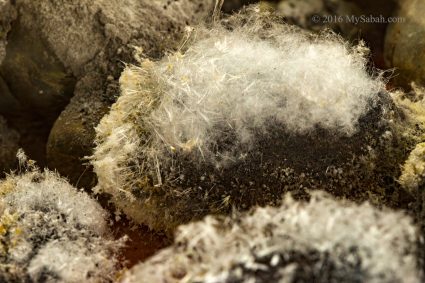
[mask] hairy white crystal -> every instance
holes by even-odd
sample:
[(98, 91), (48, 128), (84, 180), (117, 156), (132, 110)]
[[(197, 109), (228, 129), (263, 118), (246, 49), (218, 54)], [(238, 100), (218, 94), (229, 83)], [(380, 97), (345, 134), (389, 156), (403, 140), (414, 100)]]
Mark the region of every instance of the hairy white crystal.
[(204, 158), (213, 159), (218, 154), (226, 154), (215, 149), (227, 128), (236, 131), (236, 139), (241, 143), (252, 143), (254, 129), (265, 129), (270, 120), (281, 124), (294, 132), (306, 132), (317, 126), (339, 130), (349, 135), (353, 133), (358, 119), (367, 111), (370, 102), (383, 87), (382, 81), (370, 78), (366, 70), (366, 59), (364, 55), (364, 46), (351, 47), (335, 36), (329, 35), (310, 38), (306, 35), (286, 27), (276, 27), (267, 32), (268, 38), (264, 39), (258, 34), (257, 25), (237, 27), (230, 31), (221, 27), (202, 32), (183, 54), (178, 53), (164, 59), (152, 69), (163, 89), (158, 107), (145, 119), (158, 140), (170, 147), (186, 150), (198, 149)]
[(233, 16), (229, 21), (225, 20), (210, 27), (198, 27), (190, 33), (180, 51), (169, 55), (158, 62), (144, 60), (139, 67), (129, 66), (121, 76), (121, 95), (97, 128), (97, 145), (91, 160), (100, 182), (96, 189), (112, 194), (114, 202), (136, 221), (151, 225), (158, 218), (145, 207), (151, 205), (153, 210), (157, 204), (148, 204), (141, 198), (139, 205), (133, 201), (138, 199), (131, 190), (141, 191), (152, 182), (154, 186), (168, 185), (169, 180), (163, 171), (179, 166), (174, 154), (191, 161), (195, 166), (203, 164), (210, 165), (220, 169), (243, 160), (248, 150), (255, 150), (258, 140), (270, 134), (270, 125), (285, 129), (290, 134), (306, 134), (318, 127), (333, 131), (338, 135), (350, 136), (355, 133), (359, 118), (366, 114), (385, 84), (379, 76), (370, 76), (367, 69), (367, 49), (362, 45), (353, 47), (333, 34), (313, 35), (281, 23), (258, 12), (256, 5), (245, 14)]
[[(138, 265), (125, 274), (123, 282), (127, 283), (146, 282), (200, 282), (204, 283), (233, 282), (346, 282), (420, 282), (420, 277), (416, 262), (416, 250), (417, 230), (408, 216), (388, 209), (379, 210), (366, 203), (359, 205), (345, 201), (337, 201), (321, 192), (314, 192), (309, 203), (298, 202), (289, 197), (285, 198), (282, 206), (277, 208), (258, 208), (251, 213), (231, 218), (220, 219), (209, 216), (202, 221), (182, 226), (178, 229), (174, 245), (160, 252), (146, 262)], [(266, 276), (277, 276), (272, 281), (265, 280)], [(298, 278), (305, 281), (293, 281)]]
[[(107, 214), (97, 202), (89, 197), (86, 193), (80, 192), (56, 174), (47, 170), (40, 172), (30, 161), (20, 166), (28, 167), (25, 172), (18, 175), (10, 175), (4, 180), (0, 181), (0, 280), (10, 281), (17, 280), (36, 282), (107, 282), (112, 281), (119, 267), (117, 252), (122, 245), (122, 241), (115, 241), (109, 230), (107, 220)], [(24, 158), (23, 152), (19, 152), (19, 157)]]

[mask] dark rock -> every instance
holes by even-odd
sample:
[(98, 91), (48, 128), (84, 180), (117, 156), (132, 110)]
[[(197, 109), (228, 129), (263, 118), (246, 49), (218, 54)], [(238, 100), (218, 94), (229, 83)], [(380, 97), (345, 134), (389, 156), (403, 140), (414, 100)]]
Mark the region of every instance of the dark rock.
[[(6, 101), (11, 107), (0, 107), (0, 111), (23, 136), (22, 145), (29, 155), (41, 165), (45, 164), (47, 153), (47, 164), (75, 182), (88, 187), (95, 181), (84, 164), (83, 158), (91, 153), (94, 127), (119, 93), (116, 84), (125, 63), (134, 62), (134, 46), (141, 47), (146, 56), (157, 58), (165, 51), (175, 48), (184, 33), (185, 26), (207, 16), (213, 5), (213, 1), (136, 1), (132, 0), (96, 1), (75, 0), (69, 1), (32, 1), (17, 0), (13, 3), (17, 11), (17, 19), (8, 35), (7, 55), (0, 71), (11, 93), (0, 94), (0, 102)], [(56, 121), (57, 117), (69, 102), (74, 96), (69, 105)]]
[(16, 162), (16, 154), (18, 150), (19, 134), (15, 131), (9, 128), (5, 119), (0, 116), (0, 176), (2, 176), (10, 170), (15, 168)]
[(0, 0), (0, 63), (2, 62), (5, 56), (6, 52), (7, 38), (7, 34), (9, 31), (11, 27), (11, 22), (15, 19), (16, 15), (16, 11), (10, 1), (6, 0)]
[(259, 1), (253, 0), (225, 0), (222, 7), (222, 11), (226, 13), (231, 13), (236, 11), (243, 7), (244, 5), (248, 5)]
[(425, 8), (425, 2), (420, 0), (407, 0), (401, 1), (395, 16), (403, 21), (389, 24), (385, 40), (385, 60), (388, 66), (396, 68), (397, 76), (394, 77), (394, 82), (399, 85), (407, 86), (413, 81), (423, 84), (425, 83), (425, 70), (424, 66), (425, 60), (425, 54), (423, 51), (425, 47), (425, 20), (423, 16), (423, 12)]
[[(86, 59), (80, 62), (70, 61), (69, 67), (77, 74), (84, 73), (77, 85), (74, 93), (74, 97), (56, 122), (51, 132), (47, 146), (48, 165), (69, 178), (72, 183), (87, 187), (95, 184), (95, 178), (90, 169), (85, 166), (84, 157), (92, 154), (94, 135), (94, 128), (119, 94), (118, 79), (125, 63), (135, 62), (135, 46), (141, 47), (146, 55), (155, 58), (160, 57), (163, 52), (174, 48), (183, 34), (185, 25), (190, 23), (194, 23), (208, 14), (211, 9), (213, 1), (180, 1), (162, 5), (148, 1), (134, 1), (128, 0), (124, 2), (120, 1), (114, 1), (107, 4), (94, 3), (89, 7), (98, 7), (95, 13), (85, 15), (96, 20), (86, 20), (92, 24), (89, 30), (91, 41), (84, 40), (78, 43), (84, 46), (97, 46), (96, 50), (89, 53), (83, 53)], [(78, 56), (79, 48), (75, 48), (73, 53), (64, 52), (62, 56), (64, 60)], [(66, 44), (69, 40), (65, 37), (56, 41)], [(86, 30), (84, 29), (80, 36), (86, 38)], [(62, 51), (61, 44), (57, 48)], [(68, 34), (74, 34), (71, 29)]]
[(276, 9), (285, 17), (288, 23), (297, 25), (303, 28), (318, 32), (328, 28), (339, 34), (349, 41), (357, 41), (361, 39), (366, 41), (372, 52), (373, 59), (375, 64), (380, 67), (384, 66), (383, 54), (384, 40), (387, 22), (370, 22), (374, 20), (386, 19), (391, 16), (396, 6), (394, 0), (387, 1), (385, 0), (372, 1), (362, 0), (358, 1), (352, 0), (283, 0), (279, 1), (263, 1), (268, 4), (266, 8)]

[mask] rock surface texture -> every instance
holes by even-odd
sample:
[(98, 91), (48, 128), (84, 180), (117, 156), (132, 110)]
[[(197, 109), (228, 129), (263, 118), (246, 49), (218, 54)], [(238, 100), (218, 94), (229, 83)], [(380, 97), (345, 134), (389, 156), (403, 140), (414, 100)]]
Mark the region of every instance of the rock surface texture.
[(385, 59), (388, 67), (396, 68), (397, 75), (394, 79), (397, 85), (408, 86), (413, 81), (423, 85), (425, 82), (425, 68), (423, 67), (425, 63), (425, 54), (423, 51), (425, 47), (425, 18), (422, 16), (425, 9), (425, 2), (420, 0), (405, 0), (400, 2), (399, 7), (395, 15), (403, 20), (403, 22), (392, 23), (388, 26), (385, 43)]
[(0, 3), (0, 63), (2, 62), (6, 54), (7, 36), (8, 33), (11, 27), (11, 22), (15, 19), (16, 15), (16, 11), (10, 1), (6, 0), (1, 0)]
[(324, 30), (329, 29), (340, 35), (350, 42), (355, 42), (362, 40), (367, 41), (367, 46), (371, 49), (371, 53), (374, 63), (384, 69), (384, 63), (383, 54), (385, 33), (387, 25), (387, 22), (377, 22), (381, 18), (386, 18), (392, 15), (396, 6), (396, 0), (378, 0), (373, 2), (365, 0), (276, 0), (274, 1), (260, 1), (261, 5), (264, 10), (275, 10), (285, 17), (285, 21), (303, 28), (319, 32)]
[[(34, 151), (35, 158), (44, 161), (46, 153), (39, 149), (44, 147), (48, 136), (47, 151), (47, 164), (80, 185), (89, 186), (95, 182), (94, 177), (83, 164), (83, 157), (90, 154), (95, 133), (93, 129), (115, 99), (118, 92), (118, 79), (125, 63), (134, 62), (134, 47), (142, 48), (146, 56), (156, 58), (177, 45), (184, 32), (185, 26), (207, 17), (212, 10), (213, 1), (167, 1), (163, 0), (151, 1), (116, 0), (112, 1), (97, 0), (93, 1), (82, 0), (62, 1), (29, 1), (19, 0), (14, 2), (13, 8), (17, 11), (17, 20), (13, 22), (8, 38), (5, 61), (0, 71), (13, 96), (13, 101), (0, 94), (1, 99), (14, 103), (15, 109), (5, 109), (5, 116), (22, 132), (24, 137), (30, 137), (22, 146), (31, 148), (35, 138), (39, 138), (38, 152)], [(68, 105), (56, 121), (56, 118), (68, 103)]]
[[(118, 85), (117, 81), (124, 66), (123, 62), (128, 63), (133, 61), (134, 46), (141, 47), (148, 56), (156, 57), (161, 56), (162, 52), (172, 48), (179, 40), (183, 33), (185, 26), (207, 16), (212, 1), (174, 1), (170, 5), (170, 1), (114, 1), (89, 1), (84, 4), (88, 10), (85, 15), (71, 15), (77, 19), (82, 19), (83, 23), (78, 20), (76, 30), (65, 34), (76, 34), (75, 47), (69, 54), (68, 42), (73, 42), (71, 38), (60, 38), (62, 29), (57, 29), (59, 38), (51, 38), (57, 45), (58, 56), (72, 70), (76, 76), (81, 78), (76, 85), (73, 99), (56, 122), (50, 135), (48, 145), (48, 155), (49, 165), (59, 170), (74, 182), (78, 182), (85, 169), (75, 170), (76, 167), (81, 166), (83, 157), (90, 154), (93, 146), (94, 134), (94, 128), (115, 98), (118, 92)], [(75, 11), (68, 7), (67, 12)], [(58, 19), (64, 16), (57, 13)], [(82, 54), (77, 50), (86, 50)], [(89, 178), (82, 183), (87, 184)]]

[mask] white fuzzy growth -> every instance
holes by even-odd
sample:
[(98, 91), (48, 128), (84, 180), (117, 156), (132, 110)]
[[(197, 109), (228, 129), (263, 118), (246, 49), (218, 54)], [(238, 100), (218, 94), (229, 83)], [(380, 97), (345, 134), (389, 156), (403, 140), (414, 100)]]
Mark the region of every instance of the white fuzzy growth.
[[(28, 173), (15, 178), (16, 186), (19, 189), (12, 193), (5, 196), (2, 201), (7, 204), (11, 210), (20, 212), (45, 210), (45, 211), (63, 214), (70, 226), (81, 225), (86, 229), (94, 232), (98, 235), (104, 235), (108, 230), (106, 219), (107, 215), (98, 203), (92, 199), (85, 193), (79, 192), (66, 181), (55, 174), (48, 171), (41, 173)], [(38, 177), (42, 179), (37, 182), (33, 181), (34, 177)]]
[(41, 172), (30, 163), (20, 165), (27, 167), (28, 171), (20, 175), (13, 175), (0, 182), (0, 279), (10, 280), (16, 277), (23, 281), (28, 278), (34, 281), (45, 280), (54, 280), (54, 282), (95, 282), (112, 280), (119, 266), (116, 256), (119, 249), (122, 245), (122, 241), (114, 241), (108, 228), (107, 219), (107, 214), (96, 201), (90, 198), (86, 193), (80, 192), (56, 174), (49, 171)]
[[(152, 105), (155, 101), (155, 94), (149, 89), (150, 79), (149, 71), (153, 64), (146, 62), (143, 68), (127, 68), (123, 73), (120, 79), (121, 87), (121, 95), (111, 109), (110, 113), (104, 117), (96, 128), (97, 138), (97, 145), (94, 154), (92, 163), (98, 176), (102, 190), (109, 190), (114, 195), (122, 190), (125, 181), (129, 179), (134, 179), (133, 173), (127, 165), (132, 161), (137, 162), (143, 137), (139, 130), (140, 127), (146, 127), (143, 123), (142, 117), (146, 117), (153, 107)], [(144, 166), (139, 165), (142, 171)], [(130, 196), (126, 192), (125, 197)]]
[[(237, 276), (237, 272), (230, 270), (239, 264), (260, 270), (266, 267), (255, 262), (254, 255), (261, 257), (275, 254), (290, 255), (291, 251), (303, 253), (308, 257), (308, 252), (314, 250), (324, 253), (329, 253), (330, 259), (341, 265), (343, 259), (350, 263), (350, 258), (343, 255), (355, 246), (361, 259), (361, 268), (366, 274), (365, 282), (420, 282), (416, 267), (415, 246), (417, 232), (410, 218), (401, 213), (388, 210), (377, 210), (368, 204), (358, 205), (347, 202), (336, 201), (320, 193), (314, 193), (310, 202), (305, 204), (286, 198), (281, 208), (258, 208), (251, 214), (232, 220), (228, 219), (224, 222), (212, 217), (207, 217), (201, 222), (181, 226), (176, 237), (175, 245), (162, 251), (145, 263), (140, 264), (128, 272), (124, 278), (124, 283), (147, 282), (224, 282), (232, 276)], [(297, 262), (295, 266), (283, 268), (281, 282), (291, 282), (292, 271), (296, 268)], [(251, 275), (245, 275), (240, 282), (256, 282)], [(272, 262), (277, 263), (279, 258), (274, 258)]]
[[(81, 282), (86, 280), (96, 282), (113, 278), (105, 278), (105, 272), (109, 272), (116, 269), (116, 259), (111, 260), (111, 256), (107, 249), (98, 249), (104, 244), (105, 239), (97, 238), (89, 244), (93, 247), (90, 247), (86, 241), (54, 241), (50, 242), (40, 250), (28, 268), (28, 273), (33, 277), (42, 272), (44, 268), (48, 267), (48, 269), (61, 277), (64, 282)], [(56, 257), (52, 261), (52, 256)]]
[(363, 46), (351, 48), (334, 36), (318, 37), (312, 38), (288, 28), (279, 28), (269, 31), (271, 38), (260, 38), (255, 25), (236, 28), (233, 32), (219, 27), (199, 36), (183, 55), (179, 53), (162, 60), (154, 70), (165, 91), (159, 106), (149, 117), (148, 121), (159, 139), (170, 147), (189, 151), (195, 148), (205, 157), (224, 153), (218, 152), (213, 148), (223, 139), (223, 131), (229, 130), (236, 133), (236, 141), (250, 146), (254, 138), (253, 129), (266, 130), (267, 123), (278, 123), (291, 131), (304, 133), (318, 126), (328, 129), (334, 129), (349, 136), (355, 132), (358, 119), (367, 112), (369, 104), (383, 88), (383, 83), (378, 79), (371, 78), (366, 71), (366, 60)]
[[(384, 88), (382, 79), (369, 76), (366, 69), (365, 46), (351, 47), (334, 34), (312, 35), (282, 24), (261, 14), (254, 7), (244, 15), (237, 15), (210, 28), (200, 27), (193, 31), (180, 51), (170, 55), (158, 62), (143, 61), (140, 67), (128, 66), (121, 77), (121, 95), (97, 127), (96, 148), (91, 160), (99, 181), (96, 189), (112, 194), (114, 203), (137, 222), (142, 222), (149, 225), (157, 221), (154, 206), (145, 199), (138, 199), (131, 193), (135, 189), (148, 189), (147, 179), (160, 186), (167, 183), (166, 170), (173, 166), (178, 167), (178, 158), (174, 160), (172, 154), (176, 153), (189, 158), (198, 166), (204, 162), (220, 167), (239, 159), (249, 150), (255, 150), (257, 140), (267, 137), (270, 125), (283, 128), (289, 133), (307, 133), (318, 126), (331, 130), (340, 135), (350, 135), (355, 132), (358, 119), (367, 112), (377, 93)], [(231, 30), (223, 27), (228, 24), (232, 26)]]

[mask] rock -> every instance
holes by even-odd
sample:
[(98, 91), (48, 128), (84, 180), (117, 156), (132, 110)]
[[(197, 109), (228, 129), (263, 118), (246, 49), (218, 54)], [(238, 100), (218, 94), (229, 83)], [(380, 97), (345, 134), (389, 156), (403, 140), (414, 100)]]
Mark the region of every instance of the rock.
[(254, 3), (258, 1), (254, 0), (225, 0), (222, 7), (222, 11), (226, 13), (231, 13), (235, 12), (241, 8), (245, 5), (253, 4)]
[(134, 45), (142, 48), (146, 56), (159, 57), (163, 51), (171, 49), (176, 45), (183, 34), (186, 25), (195, 22), (208, 14), (213, 1), (143, 1), (104, 1), (100, 0), (92, 1), (81, 0), (65, 1), (19, 1), (15, 3), (20, 15), (10, 34), (11, 39), (2, 73), (14, 96), (26, 107), (33, 109), (50, 126), (72, 96), (73, 99), (54, 125), (47, 144), (47, 158), (49, 167), (55, 168), (75, 184), (88, 187), (95, 181), (89, 170), (85, 167), (83, 158), (91, 153), (94, 127), (117, 95), (117, 80), (125, 64), (133, 61)]
[(11, 1), (7, 0), (0, 0), (0, 65), (3, 60), (6, 54), (7, 36), (8, 33), (11, 27), (11, 23), (16, 17), (16, 11), (11, 3)]
[(94, 129), (102, 117), (107, 113), (110, 102), (110, 100), (106, 99), (103, 87), (106, 79), (101, 75), (94, 73), (86, 76), (77, 83), (75, 90), (75, 94), (70, 103), (57, 119), (50, 134), (47, 146), (47, 151), (48, 163), (51, 168), (55, 168), (62, 174), (68, 178), (75, 186), (89, 188), (95, 185), (96, 181), (96, 176), (92, 173), (92, 169), (87, 166), (84, 157), (91, 153), (95, 136)]
[(12, 95), (8, 86), (1, 76), (0, 77), (0, 113), (5, 116), (12, 117), (16, 117), (21, 110), (20, 105), (16, 98)]
[(8, 36), (7, 54), (3, 63), (0, 68), (0, 72), (8, 91), (3, 90), (0, 94), (0, 113), (8, 119), (13, 127), (19, 131), (22, 138), (22, 146), (31, 157), (39, 162), (41, 166), (46, 166), (46, 143), (51, 127), (59, 114), (72, 96), (75, 80), (71, 72), (68, 72), (64, 66), (50, 49), (48, 43), (43, 39), (41, 25), (26, 26), (21, 22), (24, 11), (20, 10), (20, 20), (14, 23), (13, 27)]
[(385, 19), (391, 15), (395, 7), (395, 0), (385, 1), (387, 0), (372, 1), (362, 0), (358, 1), (350, 0), (283, 0), (279, 1), (261, 1), (265, 10), (271, 9), (276, 10), (285, 17), (287, 22), (313, 31), (319, 32), (325, 29), (330, 29), (344, 37), (347, 40), (351, 42), (361, 39), (366, 41), (368, 46), (372, 52), (373, 59), (376, 65), (383, 68), (383, 49), (386, 26), (386, 22), (371, 22), (371, 16), (378, 20), (382, 17)]
[[(9, 113), (13, 113), (18, 109), (18, 104), (15, 98), (11, 94), (9, 88), (6, 83), (0, 75), (0, 176), (4, 176), (4, 172), (8, 172), (9, 170), (13, 169), (16, 164), (15, 160), (16, 153), (18, 149), (19, 135), (17, 132), (9, 128), (6, 121), (2, 115)], [(6, 0), (0, 0), (0, 64), (2, 63), (6, 55), (7, 35), (11, 27), (11, 23), (16, 17), (16, 11), (10, 1)]]
[(389, 19), (393, 14), (397, 6), (397, 0), (378, 0), (374, 1), (362, 0), (347, 0), (352, 5), (356, 5), (358, 8), (356, 16), (361, 19), (362, 15), (367, 18), (372, 17), (378, 20), (378, 22), (370, 22), (368, 19), (360, 23), (357, 27), (358, 32), (351, 40), (356, 40), (357, 38), (361, 38), (365, 40), (372, 51), (372, 58), (376, 67), (383, 69), (387, 69), (384, 58), (384, 47), (386, 31), (388, 25), (388, 21), (381, 22), (381, 19)]
[[(71, 153), (54, 148), (53, 144), (73, 143), (75, 135), (66, 136), (70, 129), (61, 129), (60, 122), (56, 123), (49, 145), (47, 140), (53, 124), (69, 102), (71, 97), (79, 95), (80, 89), (85, 89), (88, 97), (97, 91), (101, 97), (93, 98), (108, 107), (116, 94), (114, 90), (114, 79), (118, 78), (125, 63), (133, 60), (133, 46), (142, 47), (147, 56), (157, 57), (165, 50), (172, 49), (182, 34), (186, 24), (192, 23), (208, 14), (213, 1), (183, 1), (170, 3), (164, 0), (154, 2), (150, 1), (88, 1), (84, 0), (62, 1), (27, 1), (20, 0), (11, 2), (2, 1), (2, 24), (4, 35), (8, 34), (7, 54), (0, 70), (0, 74), (11, 92), (0, 93), (0, 114), (6, 117), (12, 126), (21, 132), (22, 146), (31, 157), (39, 162), (42, 166), (46, 165), (46, 146), (49, 166), (57, 169), (76, 182), (86, 169), (82, 164), (81, 158), (90, 153), (91, 144), (71, 144), (63, 148), (73, 148)], [(69, 114), (73, 110), (68, 110), (60, 121), (78, 119), (80, 112)], [(93, 136), (92, 124), (78, 132), (88, 132), (87, 137)], [(100, 75), (95, 86), (90, 76), (93, 72)], [(90, 81), (87, 85), (75, 90), (76, 83), (81, 80), (79, 86), (86, 82)], [(75, 148), (85, 148), (83, 152), (75, 156)], [(17, 19), (10, 28), (10, 22), (16, 15), (17, 10)], [(73, 167), (85, 169), (80, 171), (68, 170)], [(93, 181), (89, 173), (88, 180), (87, 185)], [(69, 106), (79, 112), (78, 106)], [(73, 101), (82, 101), (81, 97)], [(55, 155), (61, 156), (59, 160)]]
[(406, 87), (408, 87), (412, 81), (422, 84), (425, 84), (425, 54), (423, 51), (425, 47), (425, 20), (421, 13), (425, 8), (425, 2), (420, 0), (408, 0), (400, 2), (398, 9), (394, 16), (402, 21), (389, 24), (385, 40), (385, 60), (388, 66), (396, 69), (396, 75), (393, 79), (396, 84)]
[[(28, 10), (22, 8), (19, 0), (16, 5), (19, 12), (19, 19), (13, 24), (13, 28), (8, 35), (7, 55), (1, 67), (1, 73), (15, 99), (18, 101), (23, 112), (31, 112), (42, 117), (51, 124), (69, 100), (73, 90), (75, 82), (72, 72), (67, 70), (63, 63), (52, 50), (52, 44), (45, 39), (44, 34), (48, 33), (48, 29), (40, 23), (31, 22), (27, 18), (29, 13), (35, 11), (35, 6)], [(21, 113), (23, 115), (30, 113)]]
[(112, 202), (135, 222), (146, 224), (152, 229), (171, 231), (180, 224), (198, 219), (207, 214), (228, 214), (234, 209), (245, 210), (257, 205), (278, 205), (282, 194), (290, 191), (303, 199), (311, 189), (323, 189), (337, 196), (359, 201), (370, 200), (373, 204), (406, 208), (414, 199), (396, 181), (400, 175), (400, 167), (425, 131), (424, 125), (418, 126), (414, 117), (407, 122), (403, 111), (391, 94), (386, 92), (380, 76), (368, 76), (365, 46), (351, 47), (333, 34), (317, 35), (301, 31), (291, 26), (281, 25), (280, 18), (262, 14), (257, 5), (242, 13), (226, 19), (211, 28), (199, 28), (193, 32), (193, 36), (185, 48), (156, 62), (145, 60), (138, 67), (128, 67), (121, 77), (121, 95), (97, 128), (96, 148), (92, 160), (99, 182), (96, 189), (112, 196)]
[(46, 142), (52, 125), (71, 97), (75, 82), (72, 73), (67, 71), (51, 49), (43, 34), (41, 25), (28, 23), (24, 14), (33, 12), (22, 7), (22, 1), (14, 1), (13, 9), (18, 11), (18, 19), (10, 25), (7, 36), (8, 40), (5, 59), (0, 68), (1, 80), (7, 88), (3, 87), (0, 96), (0, 114), (5, 116), (13, 127), (18, 130), (21, 136), (21, 145), (32, 158), (37, 160), (42, 167), (46, 165)]
[(146, 261), (125, 272), (121, 282), (126, 283), (151, 282), (167, 282), (171, 283), (184, 282), (234, 282), (243, 283), (254, 282), (258, 283), (281, 282), (314, 282), (318, 283), (339, 282), (351, 283), (366, 282), (382, 283), (397, 282), (422, 282), (421, 273), (417, 266), (418, 234), (411, 218), (400, 212), (387, 209), (379, 210), (368, 204), (357, 205), (346, 201), (337, 201), (319, 192), (314, 192), (308, 202), (297, 202), (288, 197), (279, 208), (258, 208), (249, 213), (222, 219), (209, 216), (200, 221), (179, 227), (173, 245), (161, 251)]
[(119, 251), (126, 239), (114, 240), (108, 225), (108, 214), (95, 200), (90, 198), (87, 193), (82, 192), (72, 186), (65, 180), (59, 177), (56, 173), (46, 170), (42, 172), (35, 166), (33, 161), (27, 161), (22, 151), (18, 155), (21, 170), (19, 174), (12, 174), (0, 182), (0, 282), (112, 282), (121, 266), (119, 262)]
[(9, 174), (9, 170), (14, 169), (16, 164), (16, 154), (19, 148), (18, 141), (19, 143), (19, 134), (15, 131), (9, 128), (5, 119), (0, 116), (0, 176), (3, 176), (5, 172)]

